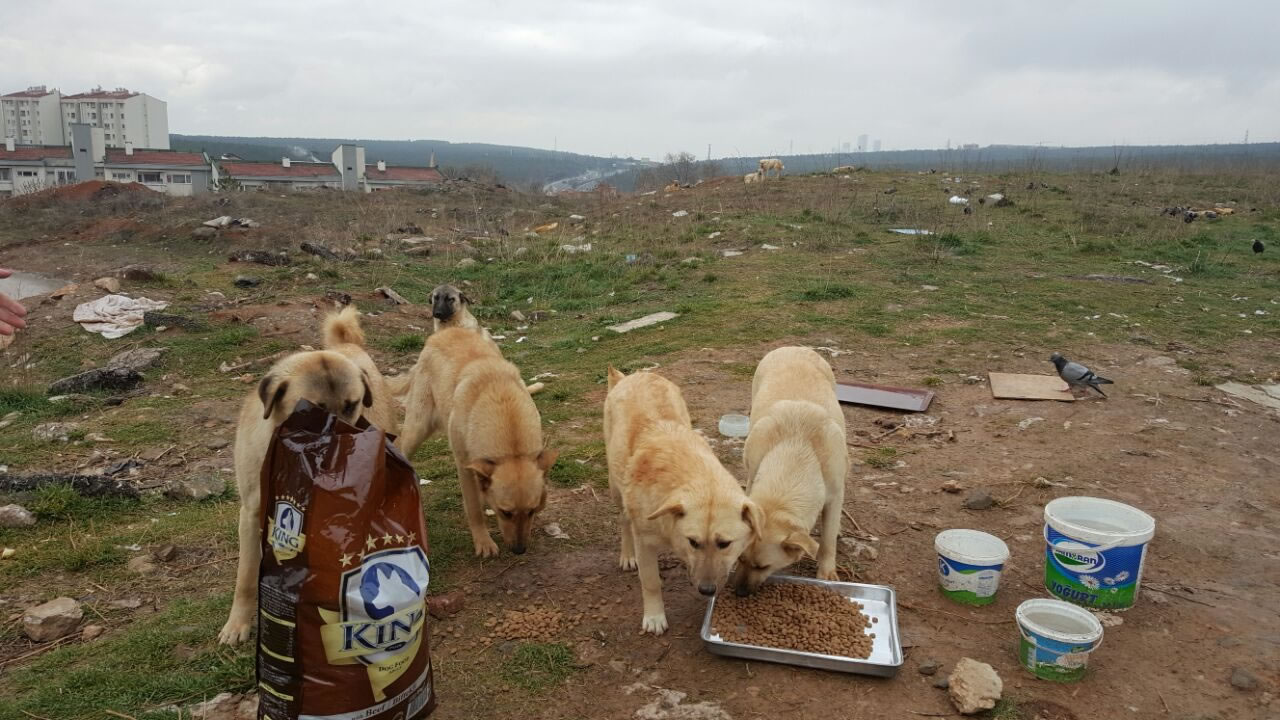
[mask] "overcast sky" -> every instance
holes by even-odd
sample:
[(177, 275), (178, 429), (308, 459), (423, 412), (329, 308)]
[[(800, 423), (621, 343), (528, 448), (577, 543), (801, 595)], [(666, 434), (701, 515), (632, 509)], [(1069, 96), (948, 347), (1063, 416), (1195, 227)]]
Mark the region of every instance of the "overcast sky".
[(39, 0), (2, 14), (0, 42), (9, 60), (0, 65), (0, 93), (43, 83), (73, 94), (95, 86), (126, 86), (168, 101), (170, 131), (178, 133), (475, 141), (655, 158), (675, 149), (724, 156), (826, 151), (863, 133), (883, 140), (884, 149), (930, 148), (969, 142), (1082, 145), (1232, 142), (1280, 140), (1280, 1), (1260, 0), (1205, 4), (1173, 0), (964, 2), (802, 0), (711, 2), (652, 0), (494, 0), (375, 2), (229, 0), (185, 2)]

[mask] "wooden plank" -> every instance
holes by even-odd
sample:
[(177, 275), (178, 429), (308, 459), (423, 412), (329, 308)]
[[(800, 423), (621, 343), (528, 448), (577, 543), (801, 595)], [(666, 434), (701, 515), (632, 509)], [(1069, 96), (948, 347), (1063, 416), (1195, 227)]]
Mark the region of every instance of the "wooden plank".
[(988, 372), (989, 384), (993, 397), (1003, 399), (1075, 401), (1075, 397), (1070, 391), (1067, 383), (1057, 376)]
[(839, 402), (915, 412), (921, 412), (927, 409), (934, 396), (933, 391), (858, 383), (837, 383), (836, 392)]

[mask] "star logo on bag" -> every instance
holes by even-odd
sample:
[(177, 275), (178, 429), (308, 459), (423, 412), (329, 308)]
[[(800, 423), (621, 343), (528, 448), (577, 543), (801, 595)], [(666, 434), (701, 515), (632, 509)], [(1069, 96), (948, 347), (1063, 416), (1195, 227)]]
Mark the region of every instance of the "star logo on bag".
[(384, 545), (389, 545), (394, 536), (388, 533), (383, 536), (382, 539)]
[(366, 543), (366, 550), (375, 550), (377, 547), (377, 538), (373, 536), (367, 536)]
[(351, 563), (353, 559), (353, 555), (349, 554), (344, 554), (340, 560), (342, 566), (345, 567)]

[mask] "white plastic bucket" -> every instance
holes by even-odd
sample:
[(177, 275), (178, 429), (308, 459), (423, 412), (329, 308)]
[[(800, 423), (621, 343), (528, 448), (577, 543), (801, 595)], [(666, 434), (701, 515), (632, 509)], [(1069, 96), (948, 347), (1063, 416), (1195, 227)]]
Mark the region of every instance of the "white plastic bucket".
[(1089, 654), (1101, 646), (1103, 638), (1103, 626), (1090, 612), (1066, 602), (1050, 599), (1031, 599), (1020, 604), (1015, 615), (1020, 634), (1018, 657), (1022, 666), (1039, 678), (1061, 682), (1075, 682), (1086, 673)]
[(935, 539), (940, 588), (947, 597), (962, 604), (979, 606), (994, 602), (1001, 573), (1010, 553), (1006, 544), (996, 536), (972, 529), (950, 529), (939, 532)]
[(1154, 536), (1155, 520), (1145, 512), (1119, 502), (1098, 498), (1075, 496), (1056, 499), (1045, 505), (1046, 587), (1055, 597), (1090, 608), (1122, 610), (1131, 607), (1136, 600), (1148, 542)]
[(739, 414), (726, 414), (721, 417), (718, 424), (719, 432), (726, 437), (737, 438), (744, 438), (748, 436), (750, 427), (750, 419), (748, 416)]

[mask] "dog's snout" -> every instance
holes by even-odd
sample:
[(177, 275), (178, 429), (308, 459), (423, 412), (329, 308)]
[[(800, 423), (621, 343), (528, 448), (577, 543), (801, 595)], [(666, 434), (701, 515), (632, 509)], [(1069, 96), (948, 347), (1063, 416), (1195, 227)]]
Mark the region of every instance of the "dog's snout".
[(704, 583), (698, 585), (698, 591), (705, 596), (714, 596), (718, 590), (716, 584)]
[(746, 597), (750, 595), (750, 589), (745, 583), (741, 583), (735, 586), (735, 595), (739, 597)]
[(517, 555), (522, 555), (526, 552), (527, 548), (524, 544), (519, 544), (512, 547), (513, 553)]

